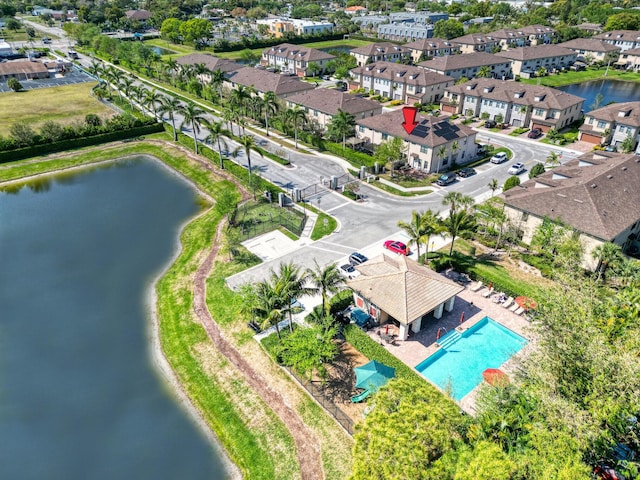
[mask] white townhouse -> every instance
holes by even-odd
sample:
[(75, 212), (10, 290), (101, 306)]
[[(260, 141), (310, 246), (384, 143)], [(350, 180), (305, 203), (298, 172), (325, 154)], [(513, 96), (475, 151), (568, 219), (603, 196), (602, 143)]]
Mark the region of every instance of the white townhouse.
[(627, 70), (631, 70), (636, 72), (640, 70), (640, 48), (636, 48), (622, 51), (615, 65), (618, 67), (623, 68)]
[(469, 79), (474, 78), (483, 70), (483, 67), (488, 67), (489, 74), (493, 78), (511, 78), (512, 74), (511, 69), (511, 61), (486, 52), (479, 52), (474, 54), (451, 55), (433, 58), (433, 59), (419, 63), (418, 67), (423, 68), (429, 71), (455, 78), (456, 80), (464, 77)]
[(410, 49), (411, 53), (411, 60), (415, 63), (435, 57), (445, 56), (460, 53), (459, 47), (444, 39), (432, 37), (433, 38), (425, 38), (404, 44), (404, 48)]
[(357, 64), (359, 67), (369, 63), (381, 61), (394, 62), (399, 62), (410, 58), (411, 52), (408, 48), (388, 42), (380, 42), (353, 49), (348, 53), (356, 58)]
[(542, 25), (530, 25), (521, 28), (520, 30), (528, 36), (528, 45), (534, 45), (549, 44), (554, 42), (557, 37), (557, 31), (550, 27)]
[(596, 34), (593, 38), (615, 46), (619, 47), (622, 52), (633, 49), (640, 48), (640, 30), (633, 31), (631, 30), (615, 30)]
[(598, 62), (606, 62), (609, 57), (614, 55), (616, 56), (620, 51), (620, 47), (592, 38), (577, 38), (557, 45), (568, 48), (576, 52), (577, 56), (577, 60), (585, 63), (592, 64)]
[(475, 34), (470, 34), (455, 38), (450, 40), (451, 43), (458, 46), (462, 54), (470, 53), (485, 52), (489, 52), (500, 48), (498, 39), (495, 38), (490, 35), (477, 33)]
[[(283, 43), (263, 50), (261, 60), (261, 65), (276, 67), (282, 71), (294, 74), (298, 76), (306, 76), (310, 74), (316, 75), (325, 72), (327, 68), (327, 63), (336, 58), (336, 57), (328, 53), (316, 49), (304, 47), (287, 43)], [(310, 63), (314, 63), (318, 66), (319, 70), (312, 72), (308, 69)]]
[(579, 131), (579, 140), (594, 144), (609, 144), (618, 147), (629, 137), (633, 140), (632, 149), (640, 154), (640, 101), (633, 102), (614, 103), (598, 109), (588, 112), (585, 116), (584, 122)]
[(512, 71), (513, 75), (524, 76), (531, 76), (543, 66), (548, 72), (569, 67), (577, 60), (577, 54), (574, 50), (558, 45), (545, 45), (547, 44), (527, 47), (520, 47), (496, 53), (496, 55), (510, 60), (512, 65)]

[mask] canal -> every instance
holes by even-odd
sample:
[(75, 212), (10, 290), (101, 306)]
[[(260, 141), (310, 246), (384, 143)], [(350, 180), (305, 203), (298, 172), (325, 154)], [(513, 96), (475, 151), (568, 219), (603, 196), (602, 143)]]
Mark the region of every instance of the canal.
[(219, 479), (227, 477), (222, 462), (210, 441), (182, 408), (154, 366), (150, 350), (149, 295), (152, 282), (178, 251), (177, 236), (182, 225), (198, 211), (196, 193), (189, 185), (152, 159), (134, 158), (71, 174), (47, 176), (0, 195), (0, 382), (0, 479), (105, 479)]
[(582, 108), (586, 112), (599, 108), (613, 102), (619, 103), (623, 102), (638, 101), (640, 98), (640, 82), (630, 82), (611, 79), (603, 79), (557, 87), (555, 88), (586, 99)]

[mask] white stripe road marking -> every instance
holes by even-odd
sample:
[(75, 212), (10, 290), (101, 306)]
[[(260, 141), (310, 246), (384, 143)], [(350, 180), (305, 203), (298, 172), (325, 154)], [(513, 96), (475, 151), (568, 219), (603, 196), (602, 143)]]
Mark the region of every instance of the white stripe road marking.
[[(332, 253), (339, 253), (341, 252), (336, 252), (336, 250), (332, 250), (318, 247), (316, 244), (312, 244), (307, 246), (310, 248), (311, 248), (315, 249)], [(340, 254), (342, 256), (346, 254)]]
[(346, 202), (342, 204), (335, 207), (333, 207), (330, 209), (326, 210), (326, 212), (332, 212), (336, 210), (345, 206), (350, 205), (350, 202)]
[(333, 242), (331, 242), (323, 240), (319, 240), (317, 243), (327, 244), (331, 245), (335, 245), (335, 246), (351, 250), (357, 250), (357, 248), (349, 246), (346, 246), (346, 245)]

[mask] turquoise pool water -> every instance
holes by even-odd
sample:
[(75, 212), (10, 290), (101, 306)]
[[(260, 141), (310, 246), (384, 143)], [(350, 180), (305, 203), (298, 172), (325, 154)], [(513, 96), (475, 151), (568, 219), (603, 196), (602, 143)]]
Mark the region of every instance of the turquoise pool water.
[(475, 388), (482, 380), (482, 372), (488, 368), (498, 368), (527, 344), (527, 340), (489, 318), (485, 318), (461, 334), (454, 330), (440, 339), (441, 349), (423, 361), (415, 367), (418, 372), (442, 389), (449, 392), (455, 400), (460, 400)]

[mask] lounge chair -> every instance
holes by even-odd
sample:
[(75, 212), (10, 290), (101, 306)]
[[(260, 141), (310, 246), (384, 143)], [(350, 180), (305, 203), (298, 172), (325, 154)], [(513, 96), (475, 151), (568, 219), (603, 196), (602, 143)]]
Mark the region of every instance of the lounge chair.
[(494, 292), (493, 288), (490, 288), (488, 289), (482, 293), (482, 296), (485, 298), (487, 298), (491, 296)]
[(351, 397), (351, 402), (354, 403), (359, 403), (365, 400), (371, 394), (370, 390), (365, 390), (361, 393)]
[(508, 309), (512, 312), (514, 312), (518, 309), (521, 308), (517, 303), (513, 303), (515, 304), (510, 308)]
[(478, 292), (479, 290), (483, 288), (483, 286), (484, 286), (482, 281), (478, 281), (476, 285), (473, 286), (469, 289), (473, 292)]
[(507, 308), (511, 307), (514, 301), (513, 297), (509, 297), (501, 304), (503, 308)]
[(520, 315), (525, 312), (525, 309), (523, 307), (519, 307), (518, 309), (513, 312), (517, 315)]

